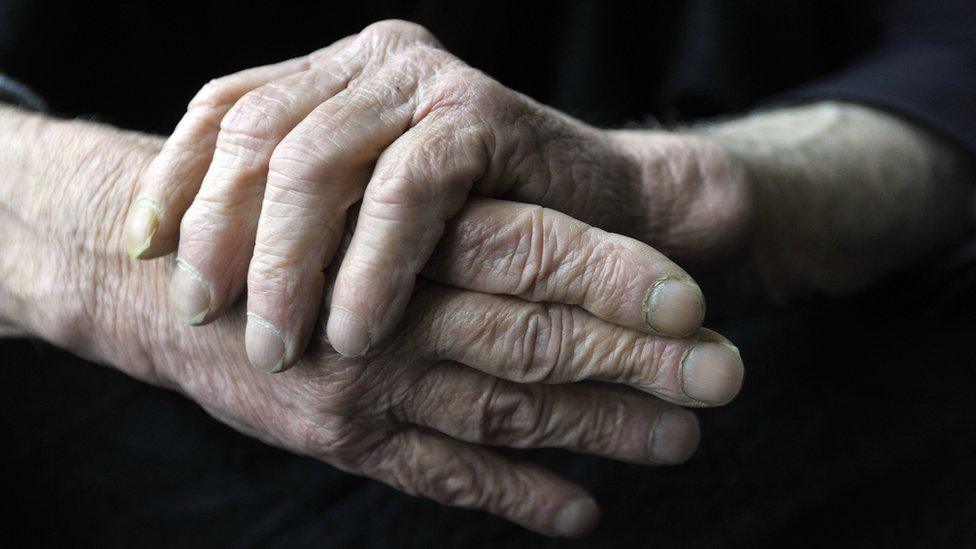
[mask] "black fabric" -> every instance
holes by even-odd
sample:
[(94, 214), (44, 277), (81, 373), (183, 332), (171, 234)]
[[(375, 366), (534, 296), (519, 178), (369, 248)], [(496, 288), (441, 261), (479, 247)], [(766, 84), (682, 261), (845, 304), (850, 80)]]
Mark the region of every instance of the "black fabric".
[(0, 101), (21, 107), (28, 110), (43, 111), (47, 110), (47, 104), (27, 86), (8, 77), (0, 75)]
[[(836, 97), (866, 102), (913, 119), (975, 151), (974, 3), (969, 0), (894, 2), (732, 1), (484, 3), (433, 1), (392, 2), (57, 2), (49, 0), (0, 0), (0, 70), (37, 90), (58, 114), (92, 117), (129, 128), (168, 134), (196, 89), (213, 76), (306, 53), (382, 18), (401, 17), (425, 24), (456, 54), (514, 88), (593, 123), (611, 126), (654, 120), (670, 123), (733, 114), (771, 103)], [(702, 413), (703, 444), (687, 465), (661, 470), (557, 452), (528, 454), (590, 488), (605, 508), (599, 530), (577, 545), (753, 546), (766, 544), (939, 545), (975, 543), (976, 493), (972, 334), (976, 333), (973, 250), (936, 258), (937, 272), (911, 273), (858, 300), (801, 304), (789, 310), (733, 317), (718, 303), (707, 322), (739, 343), (749, 370), (744, 391), (732, 406)], [(0, 467), (7, 510), (4, 530), (43, 543), (98, 545), (320, 545), (324, 546), (543, 545), (551, 542), (480, 513), (449, 509), (265, 446), (220, 425), (183, 397), (152, 388), (37, 342), (0, 342), (3, 434), (9, 439)]]
[(821, 76), (811, 83), (786, 94), (796, 99), (814, 100), (826, 97), (860, 102), (894, 112), (937, 131), (971, 151), (976, 151), (976, 50), (976, 2), (915, 2), (904, 0), (890, 4), (875, 44), (841, 71)]
[(976, 114), (971, 98), (976, 97), (976, 3), (969, 0), (904, 1), (704, 0), (612, 3), (580, 0), (557, 2), (455, 2), (440, 0), (333, 2), (238, 2), (234, 1), (108, 2), (70, 2), (54, 0), (0, 0), (0, 71), (31, 86), (57, 111), (70, 116), (88, 115), (129, 128), (169, 134), (195, 90), (212, 77), (306, 53), (383, 18), (406, 18), (426, 25), (453, 53), (519, 91), (596, 124), (617, 125), (653, 118), (668, 123), (745, 112), (770, 97), (802, 89), (804, 98), (839, 97), (863, 100), (910, 115), (975, 150)]
[[(5, 343), (0, 381), (6, 400), (1, 429), (9, 441), (0, 461), (0, 487), (9, 506), (4, 532), (23, 534), (38, 544), (75, 543), (102, 546), (314, 546), (328, 547), (639, 546), (694, 547), (821, 546), (840, 543), (843, 547), (970, 546), (976, 543), (976, 468), (976, 427), (971, 401), (976, 379), (972, 356), (976, 292), (955, 295), (935, 309), (906, 280), (855, 301), (805, 304), (790, 310), (738, 318), (733, 326), (709, 323), (738, 342), (749, 371), (740, 397), (726, 408), (701, 412), (702, 446), (689, 463), (673, 468), (648, 468), (552, 450), (526, 454), (589, 488), (603, 505), (604, 517), (596, 532), (575, 543), (551, 542), (491, 516), (441, 506), (261, 444), (217, 423), (192, 403), (175, 394), (145, 386), (114, 371), (83, 362), (62, 351), (24, 341)], [(971, 285), (973, 270), (956, 273)]]

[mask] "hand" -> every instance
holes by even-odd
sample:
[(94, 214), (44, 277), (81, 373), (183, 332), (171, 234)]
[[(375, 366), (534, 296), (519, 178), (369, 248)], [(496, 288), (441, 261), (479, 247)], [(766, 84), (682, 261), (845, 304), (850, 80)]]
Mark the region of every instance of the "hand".
[[(644, 464), (681, 463), (693, 453), (699, 436), (695, 416), (664, 401), (693, 406), (730, 398), (741, 384), (742, 365), (733, 346), (707, 329), (690, 339), (665, 338), (614, 326), (573, 307), (557, 303), (542, 304), (428, 284), (413, 296), (402, 325), (388, 346), (364, 357), (346, 359), (328, 349), (324, 340), (315, 339), (307, 356), (288, 372), (270, 377), (246, 366), (241, 350), (241, 316), (228, 314), (202, 329), (170, 324), (171, 340), (187, 342), (173, 351), (165, 370), (174, 372), (184, 390), (222, 420), (274, 444), (318, 458), (350, 472), (369, 476), (409, 493), (429, 497), (441, 503), (484, 510), (546, 535), (578, 536), (598, 520), (597, 504), (578, 486), (538, 466), (498, 456), (481, 445), (521, 448), (555, 447)], [(594, 308), (611, 305), (602, 295), (584, 296), (581, 289), (606, 272), (586, 274), (576, 254), (555, 260), (549, 279), (529, 282), (520, 267), (495, 261), (539, 238), (550, 240), (544, 247), (558, 249), (563, 237), (575, 242), (585, 228), (565, 216), (533, 206), (475, 199), (459, 213), (435, 256), (451, 265), (451, 276), (464, 285), (477, 286), (489, 279), (502, 293), (518, 287), (548, 301), (558, 295), (567, 302), (595, 300)], [(639, 244), (622, 237), (591, 231), (595, 246), (583, 245), (584, 254), (608, 254), (606, 263), (627, 270), (629, 251), (639, 251)], [(488, 231), (500, 237), (485, 251), (480, 236)], [(565, 384), (580, 380), (601, 380), (615, 385)]]
[[(627, 233), (692, 258), (727, 252), (741, 231), (728, 218), (741, 216), (745, 200), (738, 169), (720, 150), (699, 139), (658, 133), (648, 149), (645, 137), (596, 130), (512, 91), (442, 50), (430, 33), (412, 23), (382, 22), (309, 56), (224, 77), (204, 86), (147, 174), (127, 224), (127, 244), (133, 257), (150, 258), (170, 253), (179, 244), (179, 267), (171, 284), (171, 301), (180, 318), (191, 324), (205, 324), (223, 314), (247, 285), (247, 351), (255, 365), (268, 371), (285, 369), (298, 359), (312, 331), (324, 286), (323, 268), (335, 258), (350, 206), (362, 198), (358, 224), (336, 280), (327, 327), (329, 342), (343, 355), (358, 356), (387, 339), (402, 317), (416, 279), (444, 231), (446, 221), (458, 213), (470, 194), (505, 197), (556, 209), (601, 228)], [(684, 271), (658, 254), (653, 261), (657, 278), (639, 277), (646, 286), (634, 289), (627, 328), (680, 337), (694, 333), (701, 324), (703, 298), (698, 287)], [(655, 288), (645, 316), (637, 310), (651, 287)]]
[[(577, 535), (596, 521), (597, 506), (581, 488), (538, 467), (491, 454), (482, 444), (516, 447), (557, 447), (642, 463), (675, 463), (693, 453), (699, 434), (694, 416), (674, 404), (697, 406), (722, 403), (737, 392), (742, 377), (742, 362), (727, 341), (708, 330), (681, 341), (611, 325), (568, 301), (626, 323), (628, 290), (654, 252), (640, 242), (597, 230), (549, 209), (491, 200), (473, 200), (451, 223), (429, 269), (466, 287), (492, 286), (499, 293), (529, 293), (547, 304), (429, 284), (418, 290), (391, 345), (360, 359), (344, 358), (326, 349), (323, 338), (315, 338), (311, 352), (295, 369), (270, 377), (248, 367), (243, 350), (242, 315), (228, 315), (201, 329), (169, 322), (166, 313), (166, 282), (172, 274), (172, 262), (130, 262), (119, 253), (121, 220), (134, 192), (134, 182), (161, 145), (158, 140), (83, 122), (58, 122), (0, 108), (0, 250), (0, 319), (20, 332), (38, 336), (150, 382), (182, 391), (218, 418), (255, 437), (446, 503), (483, 509), (550, 535)], [(535, 270), (509, 260), (522, 256)], [(592, 379), (613, 385), (567, 382)], [(495, 235), (486, 247), (483, 234)], [(574, 250), (567, 254), (537, 252)]]

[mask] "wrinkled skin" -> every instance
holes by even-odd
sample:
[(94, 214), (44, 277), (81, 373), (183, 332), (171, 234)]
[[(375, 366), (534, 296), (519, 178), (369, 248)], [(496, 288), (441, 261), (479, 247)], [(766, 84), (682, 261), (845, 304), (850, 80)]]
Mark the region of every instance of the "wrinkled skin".
[[(693, 258), (720, 256), (742, 236), (736, 220), (745, 213), (744, 171), (719, 148), (702, 139), (658, 134), (650, 148), (642, 135), (593, 129), (517, 94), (451, 56), (422, 27), (398, 21), (380, 23), (305, 57), (211, 81), (191, 102), (186, 116), (144, 175), (125, 230), (129, 254), (145, 260), (178, 250), (177, 271), (169, 285), (169, 300), (184, 323), (200, 326), (222, 318), (247, 283), (246, 347), (250, 361), (264, 371), (279, 372), (300, 365), (278, 385), (248, 371), (246, 382), (207, 375), (188, 391), (220, 418), (273, 442), (446, 503), (485, 509), (547, 534), (577, 535), (594, 523), (597, 507), (578, 488), (535, 467), (513, 463), (461, 442), (519, 447), (556, 446), (642, 463), (674, 463), (686, 459), (697, 443), (695, 417), (633, 389), (685, 406), (719, 405), (731, 400), (742, 381), (742, 364), (734, 347), (715, 333), (699, 330), (704, 313), (702, 291), (681, 268), (651, 246), (588, 226), (623, 231)], [(322, 295), (328, 297), (327, 338), (314, 335)], [(343, 240), (349, 206), (362, 198), (350, 238)], [(590, 379), (631, 386), (630, 390), (593, 385), (553, 385)], [(366, 340), (349, 331), (350, 320), (366, 323)], [(470, 198), (499, 195), (538, 206)], [(414, 282), (422, 271), (426, 280), (467, 290)], [(236, 415), (256, 405), (256, 415), (242, 419)], [(283, 349), (269, 342), (268, 333), (282, 340)], [(312, 355), (300, 358), (310, 338)]]
[[(735, 395), (741, 383), (742, 367), (737, 351), (724, 338), (706, 330), (691, 338), (675, 339), (646, 334), (604, 322), (581, 308), (558, 304), (556, 297), (598, 310), (614, 310), (619, 292), (577, 297), (575, 288), (591, 287), (590, 277), (614, 276), (606, 271), (594, 272), (577, 266), (598, 263), (629, 271), (635, 262), (630, 249), (647, 246), (587, 227), (549, 210), (503, 202), (474, 200), (452, 224), (431, 269), (446, 268), (460, 285), (490, 272), (500, 293), (508, 287), (538, 296), (551, 303), (538, 303), (427, 284), (414, 294), (403, 323), (389, 345), (366, 357), (345, 358), (332, 351), (324, 340), (314, 341), (309, 355), (295, 368), (275, 377), (242, 367), (240, 316), (232, 315), (204, 328), (169, 327), (183, 334), (220, 329), (206, 337), (234, 343), (203, 360), (223, 363), (235, 356), (237, 368), (196, 368), (176, 375), (187, 392), (220, 419), (275, 444), (318, 457), (348, 471), (377, 478), (407, 492), (426, 496), (443, 503), (485, 509), (548, 535), (579, 535), (596, 520), (596, 506), (578, 487), (536, 466), (513, 462), (466, 443), (520, 447), (560, 447), (645, 464), (677, 463), (692, 455), (699, 435), (694, 416), (662, 401), (691, 406), (723, 404)], [(558, 238), (580, 239), (567, 224), (599, 241), (599, 245), (579, 247), (589, 257), (571, 256), (532, 270), (511, 262), (512, 253), (542, 239), (546, 248), (559, 248)], [(585, 379), (610, 381), (618, 386), (562, 384)], [(689, 394), (689, 378), (697, 375), (705, 393)], [(481, 234), (487, 231), (499, 235), (489, 247), (482, 246)], [(549, 277), (525, 276), (526, 272), (549, 272)]]
[[(332, 346), (346, 356), (359, 356), (389, 338), (402, 317), (417, 278), (451, 219), (472, 195), (502, 197), (555, 209), (592, 225), (657, 244), (665, 252), (693, 260), (730, 255), (741, 245), (748, 206), (744, 169), (735, 159), (704, 139), (663, 133), (611, 132), (589, 127), (507, 88), (443, 50), (435, 38), (417, 24), (386, 20), (308, 56), (227, 76), (205, 86), (189, 105), (187, 114), (141, 182), (140, 197), (128, 219), (127, 244), (133, 257), (152, 258), (178, 250), (180, 268), (169, 286), (174, 310), (188, 324), (205, 324), (221, 315), (247, 287), (248, 321), (246, 343), (250, 359), (260, 369), (279, 372), (297, 361), (313, 329), (325, 283), (322, 266), (334, 264), (349, 206), (362, 199), (356, 229), (337, 275), (326, 329)], [(660, 255), (660, 268), (682, 283), (659, 295), (667, 297), (638, 329), (679, 337), (694, 333), (701, 323), (701, 289), (678, 267)]]
[[(183, 392), (220, 420), (265, 441), (441, 502), (485, 510), (549, 535), (576, 536), (588, 530), (598, 518), (598, 507), (580, 487), (539, 467), (497, 456), (482, 445), (561, 448), (647, 464), (679, 463), (694, 451), (699, 435), (695, 416), (677, 406), (719, 405), (736, 395), (742, 380), (742, 363), (732, 345), (707, 329), (683, 339), (662, 337), (622, 326), (639, 321), (643, 312), (631, 303), (635, 286), (609, 280), (650, 284), (659, 254), (644, 243), (598, 230), (549, 209), (494, 200), (473, 200), (451, 221), (428, 269), (458, 287), (427, 283), (419, 287), (391, 344), (358, 358), (345, 358), (332, 351), (320, 335), (294, 369), (272, 376), (248, 366), (244, 348), (243, 318), (239, 310), (200, 328), (181, 325), (168, 314), (167, 283), (173, 272), (172, 261), (132, 262), (122, 254), (122, 220), (137, 191), (135, 185), (162, 144), (156, 139), (77, 121), (62, 122), (0, 108), (1, 135), (17, 136), (2, 143), (6, 172), (18, 185), (4, 179), (0, 262), (2, 323), (17, 332), (35, 335), (148, 381)], [(490, 280), (495, 295), (471, 291)], [(537, 303), (503, 294), (531, 295)], [(589, 379), (611, 384), (567, 383)]]
[[(904, 121), (864, 107), (831, 103), (759, 114), (716, 126), (698, 137), (651, 131), (607, 132), (594, 130), (507, 90), (440, 50), (420, 28), (385, 22), (308, 57), (215, 80), (192, 103), (186, 117), (149, 168), (160, 141), (83, 122), (57, 122), (0, 108), (0, 334), (31, 334), (109, 364), (147, 381), (183, 391), (218, 418), (274, 445), (305, 453), (435, 500), (483, 509), (549, 535), (578, 535), (597, 520), (595, 503), (579, 487), (532, 466), (501, 459), (478, 445), (556, 446), (644, 463), (669, 463), (688, 457), (699, 435), (692, 416), (673, 405), (721, 404), (733, 396), (741, 383), (742, 365), (735, 352), (718, 335), (701, 330), (684, 339), (666, 339), (652, 332), (673, 330), (677, 336), (700, 323), (700, 294), (665, 307), (644, 307), (660, 277), (689, 281), (676, 265), (664, 257), (714, 266), (722, 258), (740, 254), (762, 284), (787, 298), (805, 292), (848, 293), (952, 240), (963, 228), (972, 172), (949, 147)], [(317, 101), (314, 93), (292, 95), (294, 101), (312, 97), (312, 108), (331, 103), (332, 114), (305, 124), (308, 136), (264, 132), (286, 106), (282, 88), (267, 83), (301, 75), (329, 79), (329, 71), (311, 70), (322, 63), (363, 61), (359, 83), (389, 99), (399, 78), (419, 91), (407, 111), (445, 98), (465, 98), (442, 115), (449, 131), (428, 141), (447, 146), (470, 140), (494, 144), (494, 154), (456, 157), (485, 161), (482, 175), (464, 184), (464, 177), (432, 185), (430, 194), (417, 184), (393, 194), (421, 209), (419, 216), (367, 216), (360, 229), (382, 222), (373, 235), (389, 236), (390, 226), (425, 219), (435, 231), (412, 228), (401, 235), (433, 253), (412, 301), (401, 303), (405, 319), (363, 358), (340, 358), (310, 320), (320, 305), (313, 293), (331, 294), (321, 273), (332, 247), (337, 249), (345, 208), (362, 192), (373, 209), (398, 204), (382, 195), (409, 182), (439, 183), (396, 171), (411, 166), (442, 174), (443, 164), (394, 162), (399, 137), (369, 142), (359, 155), (326, 155), (337, 162), (311, 162), (331, 141), (314, 138), (317, 125), (337, 138), (361, 135), (341, 130), (357, 121), (354, 101)], [(303, 328), (286, 332), (296, 367), (273, 377), (246, 366), (243, 317), (232, 304), (248, 269), (253, 241), (264, 281), (283, 288), (267, 306), (309, 325), (310, 351), (299, 361)], [(198, 329), (171, 322), (166, 288), (192, 306), (169, 261), (128, 262), (121, 254), (122, 225), (129, 204), (150, 204), (128, 215), (128, 250), (140, 257), (162, 256), (177, 247), (216, 290)], [(393, 252), (350, 268), (404, 269), (382, 293), (403, 296), (425, 262), (402, 262), (407, 242), (378, 243), (375, 251)], [(503, 196), (553, 208), (468, 200), (468, 193)], [(446, 66), (441, 86), (422, 86), (425, 67)], [(374, 189), (366, 180), (373, 160), (388, 184)], [(435, 152), (445, 147), (410, 148), (408, 139), (399, 155)], [(563, 381), (601, 379), (614, 385), (568, 384)], [(289, 178), (312, 185), (288, 192)], [(364, 90), (334, 96), (363, 101)], [(623, 241), (594, 227), (637, 237)], [(322, 190), (339, 192), (344, 200), (328, 201)], [(293, 265), (296, 250), (310, 263)], [(300, 296), (302, 305), (291, 311), (289, 299)], [(321, 177), (325, 168), (346, 178)], [(204, 262), (217, 257), (212, 273)]]
[[(264, 440), (447, 503), (484, 509), (546, 534), (579, 535), (596, 520), (596, 506), (578, 487), (547, 472), (493, 455), (478, 445), (555, 446), (645, 463), (679, 462), (693, 450), (699, 434), (693, 417), (672, 405), (719, 405), (735, 395), (741, 381), (742, 361), (719, 335), (696, 330), (701, 314), (700, 294), (670, 301), (667, 307), (644, 306), (661, 278), (691, 282), (668, 257), (712, 266), (732, 255), (757, 267), (757, 278), (786, 295), (811, 290), (832, 293), (854, 290), (948, 240), (960, 229), (931, 221), (960, 219), (970, 175), (947, 149), (910, 125), (868, 109), (830, 103), (733, 120), (699, 136), (644, 131), (608, 132), (586, 127), (502, 87), (431, 45), (404, 47), (372, 68), (408, 80), (424, 73), (422, 60), (432, 58), (470, 78), (417, 99), (429, 105), (451, 93), (474, 93), (444, 120), (450, 130), (430, 144), (485, 137), (461, 122), (478, 110), (497, 105), (471, 128), (500, 128), (491, 135), (496, 151), (469, 186), (442, 179), (431, 194), (401, 194), (421, 206), (420, 216), (367, 216), (362, 223), (432, 218), (433, 232), (409, 228), (401, 234), (429, 244), (432, 262), (412, 264), (396, 254), (411, 247), (393, 238), (392, 254), (359, 266), (401, 270), (408, 287), (422, 267), (424, 278), (397, 329), (362, 358), (343, 358), (333, 352), (308, 318), (288, 309), (288, 298), (302, 297), (298, 312), (315, 312), (321, 302), (302, 293), (305, 268), (328, 297), (325, 244), (307, 238), (329, 239), (337, 250), (344, 208), (361, 192), (374, 207), (397, 203), (373, 199), (366, 175), (373, 159), (396, 159), (395, 144), (371, 141), (362, 156), (331, 155), (332, 162), (300, 162), (328, 149), (329, 140), (277, 134), (252, 139), (240, 128), (269, 129), (273, 118), (259, 108), (282, 108), (283, 95), (268, 102), (266, 83), (302, 73), (341, 54), (373, 60), (372, 44), (404, 44), (390, 38), (413, 32), (418, 41), (430, 39), (416, 28), (385, 22), (309, 57), (216, 80), (202, 91), (158, 158), (159, 140), (115, 132), (92, 124), (41, 122), (2, 110), (2, 163), (0, 332), (34, 334), (143, 378), (182, 391), (225, 422)], [(274, 377), (246, 367), (242, 312), (232, 306), (263, 224), (275, 229), (265, 251), (314, 258), (297, 271), (272, 269), (258, 278), (287, 288), (270, 306), (308, 324), (311, 351), (299, 360), (301, 344), (290, 348), (297, 367)], [(161, 256), (177, 247), (200, 272), (207, 258), (223, 258), (210, 281), (217, 297), (198, 329), (177, 325), (166, 312), (173, 268), (169, 261), (132, 264), (119, 254), (124, 210), (140, 196), (150, 197), (155, 221), (135, 208), (128, 218), (127, 247), (141, 257)], [(290, 168), (307, 170), (308, 193), (283, 190), (272, 208), (258, 206)], [(307, 123), (335, 131), (360, 119), (350, 113)], [(469, 199), (470, 193), (502, 195), (553, 209)], [(341, 206), (339, 213), (311, 207), (307, 216), (283, 215), (314, 202)], [(409, 165), (439, 173), (444, 164), (391, 162), (390, 173)], [(363, 77), (357, 82), (395, 93), (386, 79)], [(270, 158), (288, 141), (295, 155), (273, 165)], [(317, 196), (324, 189), (341, 189), (345, 203)], [(563, 383), (587, 379), (612, 381), (616, 387)], [(340, 166), (349, 180), (316, 177)], [(626, 234), (656, 247), (604, 233), (594, 226)], [(411, 173), (382, 188), (423, 180)], [(268, 166), (244, 153), (261, 149)], [(153, 239), (132, 238), (140, 225)], [(667, 339), (653, 332), (670, 332), (688, 338)], [(332, 100), (332, 108), (356, 106)]]

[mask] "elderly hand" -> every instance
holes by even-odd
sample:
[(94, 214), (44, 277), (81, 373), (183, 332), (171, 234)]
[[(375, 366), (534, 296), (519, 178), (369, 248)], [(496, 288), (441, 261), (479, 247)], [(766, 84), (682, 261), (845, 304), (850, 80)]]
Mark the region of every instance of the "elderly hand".
[[(699, 435), (696, 417), (671, 403), (694, 406), (727, 401), (739, 390), (742, 362), (730, 342), (707, 329), (686, 340), (646, 334), (609, 324), (577, 308), (556, 302), (592, 301), (595, 309), (611, 303), (615, 289), (606, 284), (607, 295), (582, 295), (592, 276), (576, 267), (587, 259), (600, 257), (626, 271), (647, 247), (632, 240), (598, 231), (548, 209), (476, 198), (457, 215), (435, 256), (448, 263), (452, 278), (463, 286), (480, 286), (488, 273), (497, 291), (527, 290), (554, 302), (543, 304), (429, 284), (414, 294), (400, 328), (387, 346), (364, 357), (345, 358), (328, 349), (323, 339), (315, 337), (310, 352), (290, 371), (271, 377), (247, 366), (243, 353), (241, 316), (230, 314), (199, 330), (157, 319), (155, 328), (181, 344), (164, 352), (157, 366), (172, 374), (183, 390), (223, 421), (280, 446), (321, 459), (350, 472), (370, 476), (404, 491), (446, 504), (485, 510), (547, 535), (578, 536), (598, 520), (598, 506), (580, 487), (540, 467), (496, 455), (481, 445), (521, 448), (555, 447), (643, 464), (670, 464), (684, 461), (694, 452)], [(521, 268), (496, 260), (526, 248), (535, 239), (547, 240), (546, 247), (560, 249), (563, 238), (576, 244), (582, 237), (581, 253), (555, 258), (549, 279), (522, 286)], [(600, 380), (614, 385), (569, 383), (583, 380)], [(497, 235), (485, 250), (481, 236)], [(627, 285), (627, 274), (621, 271), (620, 284)]]
[[(741, 169), (723, 150), (697, 138), (659, 133), (619, 133), (596, 130), (506, 88), (443, 50), (429, 33), (414, 24), (388, 20), (305, 57), (224, 77), (204, 86), (142, 182), (140, 196), (128, 217), (126, 239), (131, 256), (150, 259), (178, 249), (178, 268), (171, 283), (170, 300), (179, 317), (189, 324), (209, 323), (229, 308), (247, 285), (246, 347), (251, 361), (261, 369), (278, 372), (297, 362), (313, 330), (325, 283), (323, 269), (335, 258), (350, 206), (362, 199), (357, 226), (335, 282), (327, 328), (330, 344), (343, 355), (358, 356), (390, 337), (404, 313), (416, 280), (444, 232), (446, 222), (459, 212), (470, 194), (510, 198), (555, 209), (600, 228), (631, 235), (691, 259), (726, 254), (741, 236), (738, 224), (747, 206)], [(683, 338), (699, 329), (703, 314), (702, 292), (685, 272), (656, 251), (644, 249), (644, 262), (624, 279), (616, 266), (592, 262), (575, 266), (603, 273), (586, 292), (617, 284), (626, 287), (613, 307), (591, 312), (631, 329)], [(561, 242), (561, 248), (539, 249), (542, 240), (527, 244), (509, 259), (526, 269), (522, 281), (548, 277), (548, 255), (573, 256), (580, 242)], [(519, 286), (512, 293), (532, 299), (541, 298)], [(477, 288), (494, 292), (490, 276)]]
[[(550, 535), (579, 535), (597, 520), (597, 506), (581, 488), (538, 467), (496, 455), (480, 445), (563, 448), (641, 463), (662, 464), (684, 461), (695, 449), (699, 434), (695, 416), (676, 405), (698, 406), (725, 402), (738, 391), (743, 370), (739, 356), (725, 339), (705, 329), (689, 339), (673, 339), (618, 326), (567, 303), (578, 303), (623, 323), (629, 309), (621, 306), (656, 252), (635, 240), (597, 230), (552, 210), (489, 199), (472, 199), (449, 224), (429, 270), (462, 287), (488, 287), (499, 294), (529, 293), (545, 304), (426, 283), (417, 291), (391, 344), (365, 357), (345, 358), (331, 351), (318, 336), (310, 353), (288, 372), (270, 377), (248, 366), (243, 347), (243, 315), (226, 315), (203, 328), (190, 328), (168, 319), (166, 282), (173, 273), (171, 261), (132, 263), (121, 254), (120, 222), (134, 194), (134, 182), (157, 151), (160, 141), (83, 122), (59, 122), (0, 108), (0, 199), (5, 207), (0, 210), (0, 319), (19, 332), (35, 335), (143, 379), (184, 392), (219, 419), (254, 437), (445, 503), (486, 510)], [(522, 258), (545, 275), (525, 277), (526, 268), (511, 258)], [(604, 384), (568, 383), (582, 380), (602, 380)]]

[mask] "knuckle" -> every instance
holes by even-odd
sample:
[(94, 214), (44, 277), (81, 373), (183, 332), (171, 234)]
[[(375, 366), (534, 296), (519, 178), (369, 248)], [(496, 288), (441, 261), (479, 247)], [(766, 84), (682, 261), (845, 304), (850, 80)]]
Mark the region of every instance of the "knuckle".
[(318, 374), (312, 374), (309, 370), (297, 372), (301, 396), (288, 411), (277, 409), (263, 410), (270, 424), (291, 448), (337, 465), (359, 470), (368, 465), (370, 461), (390, 452), (375, 452), (387, 442), (395, 440), (393, 427), (380, 422), (372, 422), (364, 419), (379, 410), (381, 405), (377, 405), (387, 388), (385, 383), (376, 383), (374, 378), (362, 369), (352, 368), (328, 373), (331, 383), (322, 385)]
[(513, 125), (512, 122), (521, 116), (522, 108), (516, 93), (492, 78), (474, 69), (466, 68), (460, 71), (462, 79), (470, 79), (470, 84), (464, 89), (463, 102), (467, 111), (487, 125), (490, 120), (504, 120), (506, 124)]
[(320, 168), (334, 166), (336, 154), (330, 154), (312, 140), (301, 136), (288, 136), (276, 146), (271, 155), (268, 166), (269, 174), (268, 179), (269, 185), (278, 188), (282, 188), (296, 192), (301, 192), (306, 190), (319, 179), (316, 175)]
[[(476, 69), (457, 63), (459, 66), (451, 70), (445, 71), (439, 77), (434, 87), (433, 92), (438, 108), (457, 107), (481, 120), (487, 119), (489, 115), (496, 115), (503, 110), (503, 101), (514, 96), (513, 92), (493, 79)], [(451, 60), (444, 60), (445, 65)]]
[(411, 72), (425, 74), (429, 72), (431, 68), (439, 67), (456, 61), (456, 58), (448, 52), (442, 49), (423, 44), (419, 44), (398, 52), (393, 59), (393, 65), (403, 72)]
[(429, 109), (424, 99), (438, 71), (446, 64), (458, 61), (446, 51), (425, 45), (414, 45), (394, 52), (388, 59), (384, 59), (382, 66), (368, 81), (358, 80), (346, 93), (348, 103), (358, 110), (369, 111), (379, 117), (389, 116), (384, 106), (404, 104), (413, 101), (419, 102), (414, 115), (414, 123), (418, 122)]
[(299, 283), (293, 271), (298, 265), (299, 259), (280, 252), (277, 246), (268, 244), (264, 242), (257, 242), (248, 272), (247, 286), (249, 298), (271, 295), (284, 296), (294, 295), (299, 288)]
[(459, 460), (441, 467), (428, 468), (425, 472), (415, 475), (418, 491), (436, 501), (446, 505), (466, 507), (477, 507), (482, 498), (482, 487), (479, 481), (479, 468), (473, 463)]
[(395, 486), (407, 493), (424, 496), (446, 505), (469, 507), (483, 506), (488, 496), (485, 489), (494, 480), (488, 476), (493, 472), (476, 457), (466, 455), (447, 461), (420, 441), (416, 433), (405, 432), (391, 437), (373, 453), (381, 454), (369, 468), (384, 471), (381, 475), (389, 478)]
[(547, 236), (551, 233), (545, 210), (540, 206), (527, 206), (511, 227), (514, 232), (516, 252), (513, 257), (511, 266), (519, 276), (519, 282), (515, 292), (517, 296), (533, 301), (538, 301), (545, 292), (546, 284), (555, 268), (555, 250)]
[(250, 151), (265, 151), (275, 139), (279, 132), (278, 128), (284, 118), (283, 112), (286, 108), (283, 95), (266, 87), (248, 93), (235, 103), (221, 121), (218, 143), (229, 149), (244, 149)]
[(632, 383), (645, 390), (663, 391), (673, 392), (675, 397), (681, 396), (677, 388), (673, 391), (668, 391), (668, 387), (674, 384), (665, 383), (662, 378), (670, 372), (677, 374), (685, 346), (669, 338), (657, 338), (641, 337), (628, 351), (629, 356), (622, 357), (619, 363), (622, 364), (623, 379)]
[(461, 78), (468, 78), (470, 82), (466, 89), (468, 104), (475, 107), (484, 107), (496, 104), (500, 98), (506, 97), (510, 92), (505, 86), (481, 72), (474, 69), (464, 69), (459, 72)]
[(250, 216), (251, 208), (256, 204), (253, 195), (247, 192), (242, 192), (235, 182), (229, 180), (228, 176), (235, 173), (216, 175), (212, 188), (202, 189), (193, 201), (180, 223), (181, 243), (185, 235), (210, 241), (214, 240), (219, 231), (223, 231), (223, 236), (236, 239), (240, 229), (232, 229), (239, 221), (242, 216)]
[(515, 325), (514, 335), (521, 338), (521, 344), (516, 346), (515, 377), (522, 382), (543, 382), (565, 378), (570, 373), (565, 371), (572, 363), (574, 352), (573, 344), (574, 316), (570, 308), (539, 303), (530, 306)]
[[(223, 197), (216, 199), (209, 195), (199, 194), (184, 215), (180, 225), (180, 252), (194, 253), (198, 244), (211, 244), (219, 238), (218, 231), (222, 230), (231, 216), (237, 202), (231, 201), (225, 201)], [(228, 198), (234, 193), (229, 193)]]
[(391, 19), (377, 22), (365, 27), (360, 33), (359, 38), (367, 44), (383, 49), (390, 49), (410, 43), (416, 42), (434, 44), (438, 44), (437, 40), (431, 32), (421, 25), (412, 22), (401, 20)]
[(342, 464), (357, 462), (364, 451), (361, 434), (352, 423), (339, 416), (314, 417), (318, 414), (314, 414), (310, 417), (297, 417), (285, 422), (286, 435), (297, 450), (307, 454), (328, 456), (332, 461)]
[(621, 401), (614, 399), (606, 399), (593, 408), (590, 413), (580, 414), (582, 420), (577, 423), (577, 434), (580, 446), (598, 453), (611, 454), (614, 449), (624, 445), (622, 439), (628, 431), (626, 427), (628, 420), (632, 415), (625, 404)]
[(479, 409), (478, 426), (478, 440), (483, 443), (494, 444), (510, 444), (518, 446), (528, 446), (540, 438), (543, 434), (549, 399), (545, 388), (514, 384), (495, 383), (486, 392)]
[(617, 245), (603, 234), (599, 237), (593, 236), (597, 229), (588, 228), (580, 235), (574, 248), (579, 251), (579, 261), (571, 273), (565, 273), (566, 278), (571, 279), (579, 288), (579, 293), (586, 302), (594, 304), (602, 314), (614, 317), (628, 305), (628, 296), (642, 290), (631, 288), (639, 277), (628, 277), (630, 270), (625, 255)]
[(393, 388), (389, 395), (390, 408), (399, 418), (417, 418), (434, 417), (438, 413), (441, 402), (439, 395), (444, 394), (452, 394), (454, 390), (448, 375), (445, 375), (445, 369), (438, 367), (432, 367), (423, 371), (409, 383), (392, 384)]
[(394, 215), (400, 210), (406, 210), (422, 206), (431, 205), (435, 199), (431, 186), (419, 183), (407, 167), (401, 167), (394, 173), (384, 174), (378, 177), (375, 185), (369, 186), (368, 201), (374, 205)]

